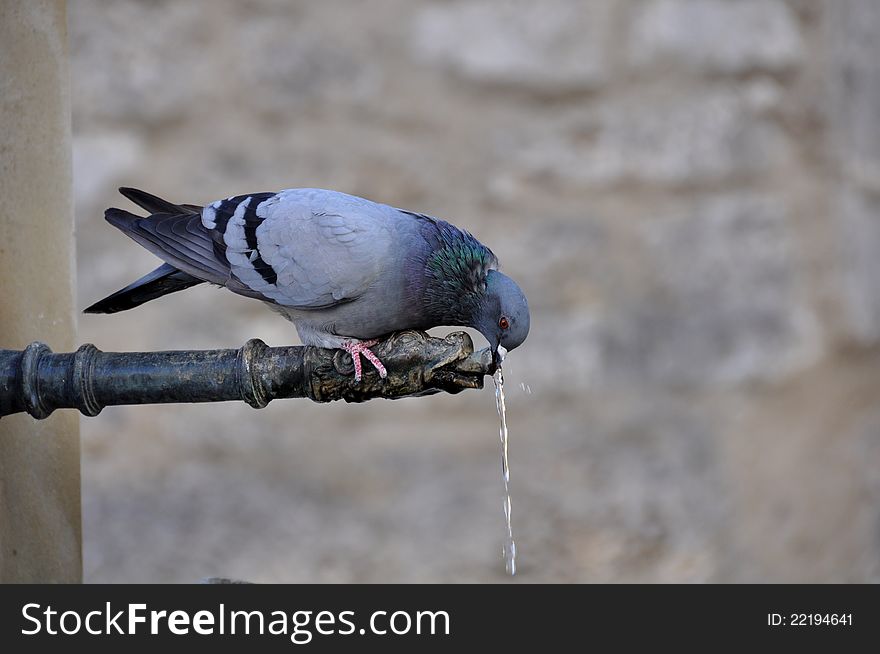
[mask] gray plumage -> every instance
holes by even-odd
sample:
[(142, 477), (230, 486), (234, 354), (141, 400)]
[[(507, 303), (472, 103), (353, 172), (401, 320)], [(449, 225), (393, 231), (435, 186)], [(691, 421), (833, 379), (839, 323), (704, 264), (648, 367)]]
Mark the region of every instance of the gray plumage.
[(442, 325), (475, 327), (485, 335), (497, 353), (499, 345), (509, 350), (521, 344), (529, 330), (529, 317), (526, 299), (517, 285), (499, 271), (496, 256), (471, 235), (443, 221), (342, 193), (318, 189), (296, 189), (231, 197), (205, 206), (176, 205), (136, 189), (122, 188), (120, 192), (151, 214), (145, 218), (120, 209), (107, 209), (105, 219), (166, 262), (158, 269), (85, 310), (94, 313), (108, 313), (131, 308), (154, 298), (204, 282), (223, 286), (238, 294), (262, 300), (294, 323), (303, 343), (323, 347), (344, 347), (345, 341), (374, 339), (402, 329), (425, 329)]

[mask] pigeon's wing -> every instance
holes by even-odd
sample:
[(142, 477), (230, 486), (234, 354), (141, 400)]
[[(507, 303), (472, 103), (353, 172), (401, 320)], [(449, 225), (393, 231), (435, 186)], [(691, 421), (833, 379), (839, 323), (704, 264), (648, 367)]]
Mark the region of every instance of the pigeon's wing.
[(391, 243), (386, 212), (389, 207), (334, 192), (305, 189), (235, 196), (208, 205), (196, 214), (194, 205), (175, 205), (141, 192), (126, 188), (126, 196), (149, 208), (166, 210), (143, 218), (119, 209), (108, 209), (105, 216), (108, 221), (166, 262), (198, 279), (225, 286), (238, 294), (301, 309), (321, 309), (357, 299), (378, 277)]
[(295, 189), (282, 192), (259, 202), (235, 210), (226, 224), (224, 232), (225, 254), (234, 276), (252, 289), (281, 305), (304, 310), (326, 308), (357, 299), (379, 278), (383, 266), (389, 264), (388, 253), (392, 244), (388, 218), (389, 207), (339, 193), (307, 189)]
[(147, 217), (138, 216), (122, 209), (110, 208), (105, 211), (105, 219), (148, 250), (174, 267), (188, 273), (201, 280), (224, 285), (229, 275), (229, 268), (218, 259), (213, 249), (212, 239), (201, 223), (201, 215), (189, 213), (178, 214), (157, 213)]

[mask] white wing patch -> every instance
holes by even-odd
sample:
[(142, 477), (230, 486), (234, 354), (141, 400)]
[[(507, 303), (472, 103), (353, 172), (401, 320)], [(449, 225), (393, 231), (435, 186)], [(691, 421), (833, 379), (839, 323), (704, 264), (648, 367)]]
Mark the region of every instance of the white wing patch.
[(207, 229), (212, 230), (217, 228), (216, 220), (216, 210), (220, 208), (223, 200), (218, 200), (204, 207), (201, 214), (201, 221), (203, 226)]

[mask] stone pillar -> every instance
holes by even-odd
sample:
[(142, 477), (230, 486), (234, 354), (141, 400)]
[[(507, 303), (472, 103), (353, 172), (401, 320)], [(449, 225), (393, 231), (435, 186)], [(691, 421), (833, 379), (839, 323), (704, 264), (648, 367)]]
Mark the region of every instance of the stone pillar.
[[(0, 347), (19, 349), (34, 340), (43, 340), (58, 352), (75, 348), (73, 212), (72, 208), (71, 131), (66, 14), (64, 0), (0, 0)], [(0, 419), (0, 582), (81, 582), (82, 576), (80, 493), (79, 420), (77, 412), (62, 411), (41, 422), (20, 414)]]

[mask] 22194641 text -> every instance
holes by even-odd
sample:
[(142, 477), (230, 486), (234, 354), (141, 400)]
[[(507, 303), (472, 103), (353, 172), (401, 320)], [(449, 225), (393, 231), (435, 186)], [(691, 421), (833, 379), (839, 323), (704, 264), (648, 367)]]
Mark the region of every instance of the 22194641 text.
[(771, 613), (767, 613), (767, 622), (768, 626), (853, 626), (853, 613), (793, 613), (789, 614)]

